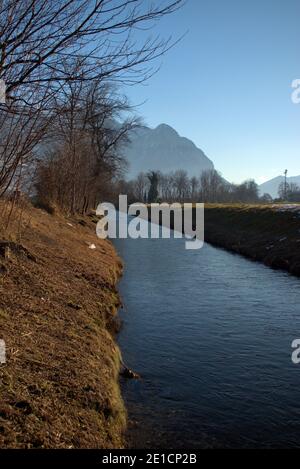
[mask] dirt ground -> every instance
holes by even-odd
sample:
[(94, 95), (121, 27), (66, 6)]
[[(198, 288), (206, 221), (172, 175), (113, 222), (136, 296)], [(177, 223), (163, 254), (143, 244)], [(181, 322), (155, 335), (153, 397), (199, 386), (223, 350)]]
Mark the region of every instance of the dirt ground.
[[(8, 238), (2, 234), (0, 245), (0, 338), (6, 342), (6, 363), (0, 366), (0, 448), (114, 448), (123, 447), (123, 433), (126, 421), (126, 415), (118, 384), (120, 354), (113, 337), (118, 323), (116, 315), (120, 302), (115, 286), (123, 267), (111, 244), (96, 237), (95, 229), (97, 221), (93, 215), (83, 218), (66, 218), (60, 215), (52, 215), (27, 205), (22, 217), (21, 237), (17, 236), (17, 223)], [(90, 249), (92, 243), (97, 249)]]

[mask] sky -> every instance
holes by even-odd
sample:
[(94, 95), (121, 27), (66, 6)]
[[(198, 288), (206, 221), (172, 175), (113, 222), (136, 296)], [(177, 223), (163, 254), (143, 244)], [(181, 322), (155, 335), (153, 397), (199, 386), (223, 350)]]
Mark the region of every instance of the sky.
[(300, 0), (187, 0), (186, 5), (179, 11), (162, 19), (150, 34), (158, 33), (165, 38), (172, 34), (174, 40), (187, 33), (180, 42), (160, 60), (161, 68), (146, 84), (129, 87), (126, 91), (133, 104), (138, 104), (138, 111), (149, 127), (155, 127), (161, 123), (170, 124), (181, 135), (191, 139), (213, 162), (216, 168), (229, 181), (238, 183), (249, 178), (254, 178), (259, 184), (288, 170), (290, 176), (300, 175), (300, 105), (292, 102), (292, 82), (300, 77)]

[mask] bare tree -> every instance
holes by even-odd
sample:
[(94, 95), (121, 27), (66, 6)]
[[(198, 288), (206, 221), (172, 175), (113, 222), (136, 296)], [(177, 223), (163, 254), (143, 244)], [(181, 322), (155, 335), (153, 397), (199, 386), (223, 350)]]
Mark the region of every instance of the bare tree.
[(208, 170), (201, 173), (199, 182), (200, 186), (200, 197), (203, 202), (216, 202), (220, 199), (222, 194), (224, 190), (224, 181), (219, 173), (215, 170)]
[[(255, 181), (251, 180), (246, 181), (238, 185), (228, 183), (216, 170), (203, 171), (198, 180), (195, 176), (190, 178), (185, 170), (178, 170), (167, 174), (163, 174), (158, 171), (151, 172), (150, 179), (152, 182), (152, 189), (150, 188), (150, 194), (149, 201), (160, 199), (165, 202), (186, 202), (190, 201), (194, 202), (215, 203), (231, 203), (235, 202), (244, 203), (256, 203), (263, 200), (259, 198), (258, 191), (258, 187)], [(294, 192), (294, 199), (300, 199), (300, 192)], [(154, 186), (158, 189), (156, 192), (152, 190)], [(153, 193), (157, 194), (153, 199), (152, 195)], [(138, 199), (134, 198), (135, 202)], [(135, 196), (133, 191), (133, 198)]]
[(145, 173), (141, 172), (133, 182), (133, 189), (134, 195), (137, 201), (141, 202), (145, 202), (147, 201), (147, 197), (149, 190), (150, 186), (148, 177)]
[(190, 187), (191, 199), (192, 201), (196, 201), (198, 199), (199, 195), (199, 180), (194, 176), (193, 176), (190, 181)]
[(184, 200), (188, 198), (190, 185), (188, 175), (186, 171), (184, 170), (178, 170), (174, 173), (173, 177), (173, 181), (174, 187), (176, 193), (176, 197), (179, 202), (183, 202)]
[(57, 90), (61, 83), (71, 80), (83, 80), (82, 73), (70, 75), (61, 66), (62, 60), (69, 61), (80, 60), (85, 68), (85, 80), (113, 77), (132, 82), (145, 78), (145, 65), (165, 52), (171, 45), (171, 39), (161, 40), (158, 36), (151, 40), (148, 36), (143, 42), (136, 43), (133, 33), (135, 27), (145, 28), (161, 17), (174, 11), (181, 6), (183, 0), (161, 0), (155, 4), (139, 0), (62, 0), (54, 2), (50, 0), (2, 0), (0, 8), (0, 41), (1, 45), (0, 66), (0, 77), (6, 81), (8, 95), (15, 91), (14, 98), (24, 102), (24, 93), (28, 84), (52, 82)]
[(51, 149), (38, 165), (37, 180), (38, 199), (45, 206), (57, 205), (65, 211), (72, 213), (79, 211), (84, 213), (90, 208), (96, 206), (108, 182), (122, 173), (127, 164), (121, 153), (121, 146), (128, 138), (128, 132), (140, 123), (134, 116), (120, 119), (125, 112), (127, 117), (131, 109), (125, 98), (116, 94), (115, 88), (98, 82), (84, 82), (76, 81), (68, 84), (56, 100), (57, 104), (57, 120), (49, 127), (48, 136), (48, 143)]
[(159, 192), (161, 197), (163, 201), (168, 202), (172, 202), (175, 197), (174, 190), (174, 183), (173, 185), (174, 179), (174, 173), (172, 172), (168, 174), (164, 174), (160, 173), (159, 176)]
[[(6, 83), (7, 91), (7, 103), (0, 105), (0, 134), (1, 138), (0, 159), (0, 195), (5, 194), (10, 187), (21, 165), (30, 160), (36, 146), (42, 140), (48, 125), (54, 118), (57, 96), (63, 95), (70, 83), (98, 82), (107, 80), (121, 83), (134, 83), (147, 79), (155, 70), (151, 64), (174, 44), (171, 38), (164, 40), (158, 37), (152, 38), (147, 35), (144, 40), (137, 41), (134, 35), (135, 28), (147, 29), (158, 19), (174, 11), (181, 6), (182, 0), (163, 0), (155, 4), (139, 0), (1, 0), (0, 5), (0, 79)], [(71, 67), (75, 63), (79, 67)]]
[(253, 180), (247, 180), (241, 184), (233, 187), (233, 195), (234, 199), (236, 202), (247, 203), (253, 203), (258, 202), (259, 198), (258, 191), (258, 187), (255, 181)]
[(296, 202), (300, 200), (300, 187), (295, 183), (288, 183), (284, 181), (279, 185), (278, 192), (278, 194), (281, 200), (291, 202)]
[(148, 178), (150, 183), (150, 186), (148, 194), (148, 202), (151, 203), (157, 202), (157, 201), (159, 194), (158, 189), (159, 179), (160, 173), (157, 171), (150, 171), (147, 175)]

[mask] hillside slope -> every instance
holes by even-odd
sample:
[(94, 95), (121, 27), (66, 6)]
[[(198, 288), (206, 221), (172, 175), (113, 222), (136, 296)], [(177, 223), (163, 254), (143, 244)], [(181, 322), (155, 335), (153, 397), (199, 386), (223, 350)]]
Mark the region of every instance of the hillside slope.
[[(262, 196), (265, 192), (266, 193), (270, 194), (273, 198), (277, 198), (278, 196), (278, 190), (281, 183), (284, 182), (284, 176), (279, 176), (277, 177), (272, 179), (260, 185), (259, 188), (260, 193)], [(288, 177), (287, 180), (288, 183), (295, 183), (300, 186), (300, 176), (295, 176), (293, 177)]]
[(291, 206), (235, 205), (219, 205), (207, 204), (205, 208), (205, 240), (212, 244), (229, 250), (263, 263), (273, 268), (285, 270), (296, 276), (300, 276), (300, 205)]
[(191, 140), (180, 136), (172, 127), (162, 124), (154, 129), (143, 127), (136, 130), (130, 135), (131, 143), (124, 148), (124, 153), (129, 163), (129, 167), (128, 178), (135, 178), (139, 172), (146, 172), (150, 170), (159, 170), (165, 173), (180, 169), (184, 169), (188, 172), (189, 176), (199, 176), (202, 171), (215, 168), (212, 162)]
[[(49, 215), (43, 211), (28, 207), (24, 215), (25, 230), (20, 242), (0, 242), (0, 338), (6, 341), (7, 363), (0, 366), (0, 448), (114, 448), (123, 446), (122, 434), (126, 420), (125, 411), (118, 387), (118, 377), (120, 354), (113, 337), (115, 317), (119, 301), (115, 285), (122, 268), (121, 263), (110, 243), (96, 238), (95, 225), (90, 219), (66, 219), (62, 217)], [(89, 248), (90, 243), (97, 245), (95, 250)]]

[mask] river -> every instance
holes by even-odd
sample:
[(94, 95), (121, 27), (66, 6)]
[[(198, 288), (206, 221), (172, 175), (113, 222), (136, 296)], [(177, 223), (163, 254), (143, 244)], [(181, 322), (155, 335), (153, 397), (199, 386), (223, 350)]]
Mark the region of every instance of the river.
[(291, 363), (292, 341), (300, 336), (300, 281), (284, 272), (272, 270), (263, 265), (206, 244), (201, 250), (186, 251), (183, 239), (120, 239), (113, 242), (125, 263), (124, 276), (118, 286), (125, 306), (120, 314), (124, 322), (119, 341), (125, 363), (141, 375), (142, 380), (122, 380), (122, 390), (129, 414), (129, 440), (133, 447), (160, 448), (253, 447), (300, 447), (300, 365)]

